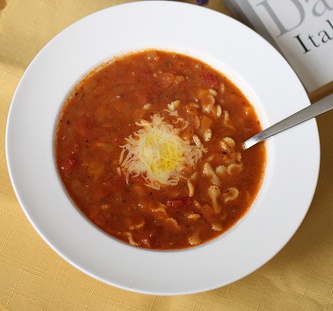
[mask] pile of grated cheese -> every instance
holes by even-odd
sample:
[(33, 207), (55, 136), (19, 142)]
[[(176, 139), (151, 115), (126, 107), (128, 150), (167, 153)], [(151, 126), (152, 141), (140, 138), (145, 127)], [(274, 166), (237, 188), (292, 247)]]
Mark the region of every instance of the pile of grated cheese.
[[(147, 186), (158, 190), (162, 186), (173, 186), (178, 184), (182, 172), (185, 168), (195, 165), (202, 156), (202, 151), (197, 145), (191, 145), (189, 141), (182, 140), (179, 134), (182, 128), (177, 128), (170, 124), (166, 123), (162, 117), (157, 114), (154, 114), (151, 121), (143, 120), (135, 124), (142, 128), (134, 133), (134, 138), (132, 135), (126, 138), (126, 145), (120, 146), (122, 149), (119, 160), (119, 170), (125, 174), (127, 183), (129, 182), (129, 178), (141, 176), (144, 180)], [(185, 120), (181, 119), (182, 123), (186, 124)]]

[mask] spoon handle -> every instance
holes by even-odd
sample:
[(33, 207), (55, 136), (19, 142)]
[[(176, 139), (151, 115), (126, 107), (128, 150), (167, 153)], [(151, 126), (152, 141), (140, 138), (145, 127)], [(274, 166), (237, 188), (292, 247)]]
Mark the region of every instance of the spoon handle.
[(319, 101), (303, 109), (284, 119), (273, 125), (253, 136), (247, 140), (243, 144), (243, 150), (248, 149), (258, 143), (274, 135), (292, 127), (317, 116), (333, 109), (333, 101), (326, 100), (328, 101)]

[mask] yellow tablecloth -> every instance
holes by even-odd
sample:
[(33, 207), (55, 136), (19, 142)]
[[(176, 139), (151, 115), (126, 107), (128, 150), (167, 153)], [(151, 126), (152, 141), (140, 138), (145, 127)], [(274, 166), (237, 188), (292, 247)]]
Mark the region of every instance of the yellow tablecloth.
[[(59, 257), (42, 239), (34, 230), (25, 216), (13, 192), (8, 175), (5, 154), (5, 129), (8, 111), (13, 94), (23, 73), (30, 62), (45, 44), (63, 29), (82, 17), (104, 8), (125, 2), (120, 0), (0, 0), (0, 310), (178, 310), (204, 311), (213, 310), (333, 310), (333, 125), (333, 114), (329, 113), (318, 118), (322, 152), (322, 162), (318, 187), (307, 217), (295, 235), (279, 254), (257, 271), (239, 281), (227, 286), (200, 294), (170, 297), (150, 296), (125, 291), (102, 283), (84, 274)], [(223, 5), (219, 0), (211, 0), (209, 7), (225, 13)]]

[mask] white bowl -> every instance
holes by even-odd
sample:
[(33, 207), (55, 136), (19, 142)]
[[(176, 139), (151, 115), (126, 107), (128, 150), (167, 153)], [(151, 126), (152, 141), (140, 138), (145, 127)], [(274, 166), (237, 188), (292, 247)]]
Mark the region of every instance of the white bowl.
[(53, 151), (54, 131), (59, 110), (68, 93), (83, 75), (99, 64), (115, 55), (146, 48), (168, 49), (194, 56), (215, 67), (228, 76), (241, 89), (254, 105), (265, 127), (310, 104), (303, 87), (293, 71), (281, 55), (256, 33), (229, 17), (211, 10), (194, 5), (172, 2), (137, 2), (112, 7), (89, 16), (77, 22), (62, 32), (47, 44), (31, 63), (21, 80), (12, 101), (7, 126), (6, 147), (9, 172), (17, 198), (33, 226), (49, 245), (68, 262), (93, 277), (109, 284), (128, 290), (157, 295), (171, 295), (195, 293), (216, 288), (238, 280), (254, 271), (271, 259), (289, 240), (298, 228), (306, 214), (315, 191), (319, 169), (319, 142), (316, 124), (313, 120), (271, 138), (267, 143), (267, 166), (264, 183), (258, 197), (248, 213), (226, 233), (208, 243), (194, 248), (176, 251), (154, 251), (135, 248), (119, 242), (103, 233), (85, 219), (70, 201), (58, 177), (55, 165)]

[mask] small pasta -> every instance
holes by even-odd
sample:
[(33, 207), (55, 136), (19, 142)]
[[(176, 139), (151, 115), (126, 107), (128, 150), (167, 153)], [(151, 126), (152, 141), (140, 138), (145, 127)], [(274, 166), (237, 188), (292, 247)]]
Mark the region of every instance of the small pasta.
[(225, 203), (230, 202), (228, 201), (232, 201), (236, 199), (237, 199), (237, 198), (239, 194), (239, 190), (238, 189), (234, 187), (231, 187), (229, 188), (223, 192), (223, 198)]
[(199, 232), (195, 232), (195, 233), (191, 235), (188, 239), (189, 244), (193, 246), (198, 245), (202, 242), (202, 241), (199, 235)]
[(210, 177), (213, 184), (220, 186), (221, 182), (219, 178), (211, 166), (209, 162), (205, 162), (204, 166), (203, 167), (203, 172), (206, 176)]
[(221, 205), (220, 205), (218, 200), (221, 194), (220, 188), (218, 186), (214, 185), (213, 185), (208, 188), (208, 195), (210, 196), (212, 203), (213, 208), (215, 212), (216, 213), (220, 213), (221, 209)]

